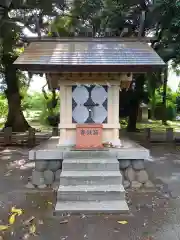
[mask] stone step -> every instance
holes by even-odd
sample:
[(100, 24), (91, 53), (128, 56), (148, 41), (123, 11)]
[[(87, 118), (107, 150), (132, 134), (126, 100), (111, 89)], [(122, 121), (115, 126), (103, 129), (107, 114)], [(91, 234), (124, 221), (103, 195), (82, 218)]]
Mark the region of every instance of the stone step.
[(60, 184), (64, 186), (73, 185), (71, 186), (82, 185), (118, 185), (122, 184), (122, 176), (120, 172), (121, 171), (62, 171), (61, 175), (60, 176)]
[(124, 200), (125, 198), (125, 192), (124, 187), (120, 184), (118, 185), (82, 185), (74, 186), (68, 185), (70, 186), (64, 186), (60, 185), (57, 194), (57, 201), (102, 201), (107, 200), (105, 201), (114, 200)]
[(93, 159), (93, 158), (96, 159), (107, 159), (116, 158), (116, 151), (110, 152), (112, 151), (107, 150), (105, 151), (101, 150), (97, 151), (93, 150), (94, 151), (89, 150), (85, 151), (86, 150), (79, 151), (73, 150), (75, 151), (71, 150), (73, 151), (68, 151), (63, 153), (63, 159)]
[(119, 170), (119, 163), (117, 159), (116, 158), (108, 159), (104, 159), (98, 158), (100, 159), (65, 159), (63, 162), (62, 170), (77, 171), (88, 171), (103, 171), (107, 170), (110, 171), (114, 171)]
[(55, 209), (55, 211), (56, 215), (60, 214), (73, 213), (85, 213), (83, 214), (94, 213), (96, 214), (101, 213), (127, 213), (129, 210), (127, 203), (123, 200), (121, 200), (116, 201), (72, 201), (63, 201), (57, 202)]

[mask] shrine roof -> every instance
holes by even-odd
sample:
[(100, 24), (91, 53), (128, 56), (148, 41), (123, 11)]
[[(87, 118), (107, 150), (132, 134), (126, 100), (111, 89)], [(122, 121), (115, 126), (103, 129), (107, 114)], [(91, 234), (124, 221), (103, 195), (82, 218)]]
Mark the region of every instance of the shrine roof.
[(142, 72), (151, 71), (154, 69), (161, 68), (166, 65), (164, 62), (148, 43), (144, 41), (127, 40), (122, 41), (118, 38), (81, 38), (75, 38), (63, 39), (64, 38), (58, 40), (52, 39), (51, 41), (43, 40), (36, 40), (30, 43), (14, 63), (17, 68), (30, 71), (53, 72), (84, 72), (95, 72), (99, 71), (108, 72), (126, 71), (137, 72)]

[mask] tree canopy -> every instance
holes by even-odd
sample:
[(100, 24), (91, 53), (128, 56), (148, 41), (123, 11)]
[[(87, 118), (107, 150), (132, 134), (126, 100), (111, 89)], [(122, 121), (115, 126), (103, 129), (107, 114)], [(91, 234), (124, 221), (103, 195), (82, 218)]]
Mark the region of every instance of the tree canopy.
[[(111, 36), (130, 37), (135, 36), (154, 36), (155, 38), (151, 43), (153, 47), (166, 63), (171, 59), (175, 67), (180, 61), (180, 14), (180, 2), (175, 0), (160, 0), (152, 2), (151, 0), (75, 0), (73, 1), (61, 0), (1, 0), (0, 7), (0, 78), (3, 79), (3, 84), (8, 102), (9, 110), (6, 126), (11, 126), (16, 130), (26, 130), (29, 126), (23, 116), (21, 109), (21, 98), (19, 88), (21, 85), (26, 84), (30, 80), (21, 72), (16, 70), (13, 66), (13, 62), (26, 45), (26, 37), (24, 33), (25, 28), (40, 37), (44, 35), (57, 36), (91, 36), (96, 37), (108, 35)], [(16, 113), (12, 110), (15, 108), (17, 109)]]

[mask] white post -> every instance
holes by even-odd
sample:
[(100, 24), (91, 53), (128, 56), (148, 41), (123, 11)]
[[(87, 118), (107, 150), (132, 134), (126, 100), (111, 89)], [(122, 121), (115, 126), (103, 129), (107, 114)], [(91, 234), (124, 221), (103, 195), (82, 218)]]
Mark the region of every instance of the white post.
[(120, 87), (118, 85), (114, 85), (113, 87), (112, 85), (113, 91), (113, 107), (112, 105), (113, 109), (113, 123), (116, 127), (119, 123), (119, 128), (115, 127), (113, 131), (113, 136), (114, 140), (120, 139), (119, 138), (119, 131), (120, 127), (119, 118), (119, 91)]
[(66, 122), (66, 110), (67, 106), (66, 105), (66, 87), (64, 85), (60, 85), (60, 135), (59, 144), (63, 144), (64, 140), (65, 142), (66, 136), (66, 129), (61, 127), (61, 125), (65, 124)]

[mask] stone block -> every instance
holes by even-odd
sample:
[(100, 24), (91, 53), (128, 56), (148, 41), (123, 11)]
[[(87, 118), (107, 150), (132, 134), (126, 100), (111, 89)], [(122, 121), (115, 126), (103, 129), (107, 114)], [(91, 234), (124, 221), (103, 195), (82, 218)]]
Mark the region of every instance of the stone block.
[(116, 157), (116, 152), (111, 152), (107, 150), (103, 151), (102, 150), (98, 151), (99, 150), (95, 151), (85, 151), (81, 150), (83, 151), (70, 151), (64, 152), (63, 157), (63, 159), (91, 159), (95, 158), (98, 159), (109, 159), (107, 158), (111, 159)]
[(149, 180), (144, 184), (145, 189), (146, 188), (154, 188), (155, 187), (153, 183)]
[(38, 171), (43, 171), (47, 169), (48, 162), (43, 160), (38, 160), (40, 161), (36, 160), (35, 165), (35, 169)]
[(63, 170), (68, 171), (119, 171), (119, 163), (117, 159), (115, 158), (109, 159), (100, 159), (102, 158), (95, 159), (97, 158), (90, 159), (86, 158), (88, 159), (64, 159), (63, 162)]
[(135, 189), (137, 189), (141, 187), (142, 185), (143, 184), (137, 181), (132, 181), (131, 183), (131, 187)]
[(144, 169), (144, 160), (140, 160), (136, 159), (138, 160), (132, 160), (132, 165), (133, 169), (137, 170), (141, 170)]
[(65, 186), (69, 186), (88, 185), (93, 185), (97, 186), (102, 185), (102, 186), (106, 185), (110, 185), (117, 184), (117, 186), (120, 184), (122, 184), (122, 177), (120, 172), (119, 170), (117, 171), (62, 171), (60, 178), (60, 181), (61, 185)]
[(129, 160), (119, 160), (120, 168), (121, 169), (125, 169), (129, 167), (131, 163), (131, 161)]
[(29, 182), (24, 186), (29, 189), (34, 189), (36, 187), (30, 182)]
[(55, 174), (55, 181), (60, 181), (61, 169), (60, 169), (56, 171)]
[(55, 171), (56, 171), (62, 167), (62, 164), (60, 160), (50, 160), (48, 163), (48, 170)]
[(81, 213), (86, 214), (96, 214), (94, 215), (101, 214), (109, 214), (116, 213), (114, 214), (128, 213), (129, 209), (127, 204), (125, 200), (121, 200), (113, 201), (114, 200), (109, 201), (105, 200), (106, 201), (58, 201), (55, 208), (56, 215), (62, 216), (62, 214), (67, 213), (65, 214), (72, 213), (77, 214)]
[(135, 180), (135, 172), (133, 168), (131, 167), (130, 167), (126, 169), (124, 173), (125, 178), (131, 182)]
[(125, 192), (124, 187), (120, 184), (118, 185), (78, 185), (74, 186), (68, 185), (70, 186), (64, 186), (60, 185), (57, 194), (57, 201), (107, 201), (120, 200), (124, 200), (125, 198)]
[(36, 159), (35, 155), (35, 151), (34, 150), (30, 150), (29, 153), (29, 160), (35, 160)]
[(137, 171), (136, 174), (137, 181), (141, 183), (146, 183), (148, 180), (149, 179), (148, 176), (147, 172), (144, 170), (139, 170), (141, 171)]
[(41, 184), (43, 185), (39, 185), (38, 188), (41, 189), (45, 189), (47, 187), (46, 184)]
[(45, 170), (47, 171), (44, 171), (44, 180), (45, 184), (49, 185), (53, 183), (55, 178), (53, 171), (49, 170)]
[(57, 159), (55, 160), (63, 159), (63, 151), (60, 150), (62, 149), (59, 149), (55, 148), (57, 149), (53, 149), (37, 150), (36, 153), (36, 159), (49, 160), (51, 161), (51, 159)]
[(130, 181), (126, 180), (124, 180), (123, 183), (124, 188), (127, 189), (129, 188), (131, 184)]
[(43, 172), (42, 172), (35, 170), (32, 172), (32, 184), (36, 185), (40, 185), (44, 184), (44, 179)]

